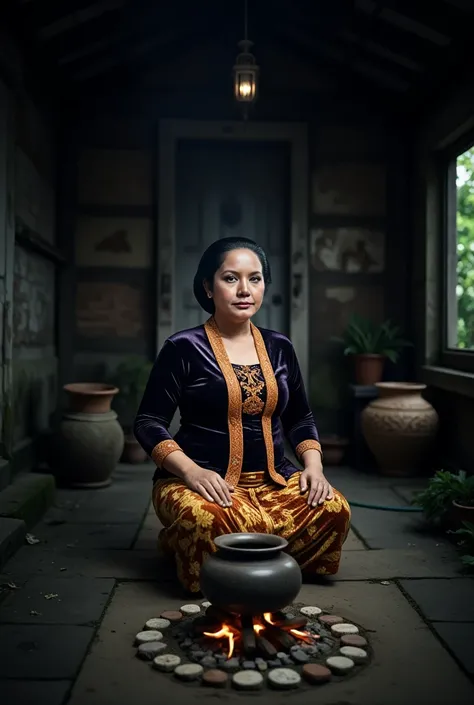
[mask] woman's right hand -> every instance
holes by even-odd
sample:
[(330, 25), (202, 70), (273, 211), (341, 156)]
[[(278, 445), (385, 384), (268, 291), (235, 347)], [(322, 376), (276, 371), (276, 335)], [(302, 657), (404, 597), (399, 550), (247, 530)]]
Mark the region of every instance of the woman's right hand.
[(232, 504), (231, 492), (235, 489), (228, 483), (215, 471), (204, 469), (196, 465), (183, 478), (188, 488), (199, 494), (205, 499), (210, 502), (215, 502), (223, 507), (230, 507)]

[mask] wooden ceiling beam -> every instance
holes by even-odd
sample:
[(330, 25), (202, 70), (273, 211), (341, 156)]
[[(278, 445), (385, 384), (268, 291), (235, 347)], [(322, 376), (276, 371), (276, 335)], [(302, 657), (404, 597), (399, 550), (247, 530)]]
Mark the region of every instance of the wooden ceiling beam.
[(19, 6), (19, 11), (26, 22), (37, 30), (42, 27), (45, 27), (57, 21), (74, 13), (95, 4), (104, 2), (104, 0), (39, 0), (36, 2), (30, 2), (25, 5), (22, 3), (20, 4), (15, 1)]
[(361, 53), (367, 57), (367, 59), (377, 60), (381, 58), (387, 61), (393, 67), (395, 65), (403, 68), (415, 73), (424, 73), (425, 69), (423, 64), (403, 54), (402, 49), (392, 49), (388, 47), (382, 42), (373, 40), (369, 38), (362, 38), (355, 33), (348, 30), (342, 30), (338, 36), (338, 38), (341, 42), (349, 44), (355, 44), (360, 47)]
[(108, 17), (125, 4), (126, 0), (103, 0), (63, 16), (49, 24), (41, 26), (38, 31), (38, 37), (41, 42), (46, 42), (72, 30), (79, 28), (89, 24), (102, 17)]
[[(129, 35), (123, 35), (121, 39), (116, 41), (112, 47), (108, 47), (97, 55), (91, 61), (87, 61), (80, 66), (75, 65), (72, 79), (76, 81), (84, 81), (117, 69), (126, 63), (130, 63), (132, 72), (136, 62), (141, 61), (143, 56), (148, 61), (153, 54), (163, 56), (163, 48), (167, 48), (172, 56), (178, 52), (180, 44), (186, 45), (200, 34), (211, 39), (213, 32), (215, 36), (220, 36), (226, 26), (222, 21), (218, 12), (210, 18), (201, 12), (199, 5), (194, 4), (192, 10), (182, 19), (182, 6), (172, 5), (167, 6), (166, 16), (155, 17), (152, 23), (151, 18), (144, 26)], [(225, 7), (221, 5), (221, 14)]]
[(428, 64), (444, 51), (442, 48), (425, 39), (406, 33), (383, 21), (379, 14), (376, 31), (367, 33), (368, 15), (361, 13), (354, 13), (350, 21), (347, 26), (348, 30), (356, 35), (386, 47), (389, 51), (403, 55), (416, 64), (424, 65)]
[(384, 5), (387, 10), (391, 10), (412, 20), (420, 25), (431, 29), (441, 34), (451, 38), (455, 37), (465, 21), (469, 21), (470, 14), (472, 19), (472, 13), (466, 12), (455, 6), (446, 3), (441, 0), (431, 0), (428, 2), (425, 0), (384, 0)]
[(149, 0), (135, 0), (135, 3), (126, 6), (112, 18), (109, 24), (103, 19), (92, 23), (85, 34), (80, 30), (63, 37), (51, 48), (57, 55), (59, 65), (65, 67), (72, 64), (77, 71), (90, 66), (97, 62), (103, 62), (109, 53), (115, 55), (122, 51), (126, 51), (133, 45), (153, 40), (157, 35), (161, 36), (166, 27), (170, 33), (176, 32), (176, 25), (180, 26), (185, 29), (199, 16), (198, 9), (196, 5), (183, 15), (182, 8), (177, 3), (162, 5), (158, 10), (156, 6), (150, 6)]
[(80, 25), (62, 33), (43, 45), (45, 50), (57, 58), (59, 63), (68, 63), (61, 60), (65, 57), (72, 56), (78, 53), (81, 55), (86, 55), (89, 48), (95, 46), (98, 42), (102, 42), (105, 46), (124, 36), (123, 21), (122, 15), (120, 11), (110, 11), (85, 25)]
[(389, 85), (388, 81), (379, 85), (379, 91), (374, 95), (374, 80), (378, 81), (373, 74), (369, 75), (355, 66), (346, 66), (344, 52), (330, 44), (324, 45), (322, 41), (304, 37), (299, 33), (294, 32), (291, 37), (288, 31), (280, 37), (294, 57), (299, 57), (315, 67), (321, 67), (324, 73), (335, 79), (340, 87), (341, 94), (349, 93), (360, 100), (363, 96), (365, 100), (373, 101), (382, 96), (388, 100), (393, 100), (398, 96)]
[(412, 69), (392, 61), (387, 57), (378, 56), (375, 61), (372, 53), (366, 49), (365, 44), (372, 35), (378, 35), (379, 28), (377, 23), (378, 17), (374, 15), (371, 22), (366, 22), (357, 34), (357, 42), (344, 41), (343, 32), (341, 28), (336, 36), (327, 38), (311, 33), (299, 22), (293, 24), (294, 29), (286, 25), (283, 30), (285, 36), (291, 37), (293, 41), (299, 42), (308, 48), (314, 47), (318, 52), (337, 64), (340, 70), (362, 75), (369, 80), (400, 93), (404, 92), (408, 89), (412, 76)]
[(428, 110), (448, 99), (460, 76), (469, 72), (472, 64), (472, 31), (470, 22), (466, 22), (456, 38), (454, 45), (440, 55), (438, 59), (431, 64), (425, 81), (419, 81), (414, 85), (412, 99), (416, 104), (421, 112)]

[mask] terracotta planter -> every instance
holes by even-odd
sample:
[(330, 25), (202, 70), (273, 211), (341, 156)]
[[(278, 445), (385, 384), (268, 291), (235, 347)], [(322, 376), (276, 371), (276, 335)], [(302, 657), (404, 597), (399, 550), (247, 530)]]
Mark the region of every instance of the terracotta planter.
[(382, 380), (385, 362), (385, 357), (381, 355), (371, 354), (354, 355), (355, 377), (355, 383), (364, 386), (373, 386)]
[(295, 559), (283, 551), (289, 543), (281, 537), (270, 534), (235, 533), (220, 536), (215, 539), (217, 552), (208, 556), (202, 566), (200, 576), (201, 589), (206, 598), (215, 606), (229, 612), (247, 615), (255, 615), (281, 610), (293, 601), (299, 593), (302, 583), (301, 571)]
[(124, 447), (121, 459), (121, 463), (136, 464), (141, 464), (147, 461), (148, 456), (135, 438), (131, 435), (125, 435)]
[(450, 523), (453, 529), (455, 530), (462, 527), (463, 522), (467, 522), (474, 523), (474, 506), (464, 505), (457, 502), (453, 500), (450, 515)]
[(376, 459), (382, 474), (394, 476), (411, 476), (421, 470), (430, 451), (438, 429), (438, 416), (434, 408), (421, 395), (426, 388), (425, 384), (386, 382), (376, 384), (379, 391), (379, 397), (371, 402), (364, 410), (361, 417), (362, 431), (369, 447)]
[(110, 385), (99, 383), (73, 383), (67, 384), (63, 387), (69, 398), (69, 408), (71, 412), (87, 413), (91, 414), (98, 413), (102, 413), (110, 411), (112, 399), (119, 391), (117, 387)]
[(348, 443), (347, 439), (335, 435), (333, 436), (324, 436), (320, 438), (320, 442), (322, 448), (324, 465), (333, 466), (341, 465)]

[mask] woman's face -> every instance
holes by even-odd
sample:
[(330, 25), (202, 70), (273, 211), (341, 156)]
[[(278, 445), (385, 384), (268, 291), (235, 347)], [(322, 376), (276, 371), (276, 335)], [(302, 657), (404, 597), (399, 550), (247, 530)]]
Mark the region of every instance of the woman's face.
[(212, 294), (217, 315), (237, 323), (250, 319), (261, 307), (265, 290), (265, 286), (261, 263), (258, 257), (253, 251), (246, 249), (238, 249), (228, 252), (221, 266), (215, 273)]

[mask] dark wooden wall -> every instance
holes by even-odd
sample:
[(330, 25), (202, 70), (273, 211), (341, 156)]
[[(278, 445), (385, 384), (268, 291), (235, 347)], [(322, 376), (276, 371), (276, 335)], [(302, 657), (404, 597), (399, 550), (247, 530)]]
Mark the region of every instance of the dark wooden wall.
[[(340, 335), (352, 311), (381, 321), (389, 315), (406, 328), (408, 319), (408, 260), (410, 239), (405, 162), (410, 145), (405, 135), (389, 120), (348, 101), (317, 106), (317, 95), (310, 106), (307, 95), (292, 101), (293, 111), (284, 100), (272, 120), (304, 119), (309, 125), (309, 184), (310, 308), (311, 330), (308, 342), (312, 361), (309, 394), (322, 431), (343, 431), (346, 420), (347, 360), (336, 354), (332, 336)], [(82, 117), (75, 133), (77, 144), (77, 179), (74, 242), (74, 355), (67, 374), (79, 380), (94, 379), (108, 373), (126, 354), (135, 353), (153, 357), (153, 329), (156, 315), (155, 286), (156, 179), (158, 155), (155, 148), (160, 117), (223, 119), (237, 117), (233, 104), (222, 100), (215, 111), (196, 109), (183, 99), (157, 105), (138, 96), (133, 108), (115, 103), (100, 115)], [(269, 102), (260, 102), (253, 119), (269, 119)], [(404, 378), (409, 371), (390, 371)]]

